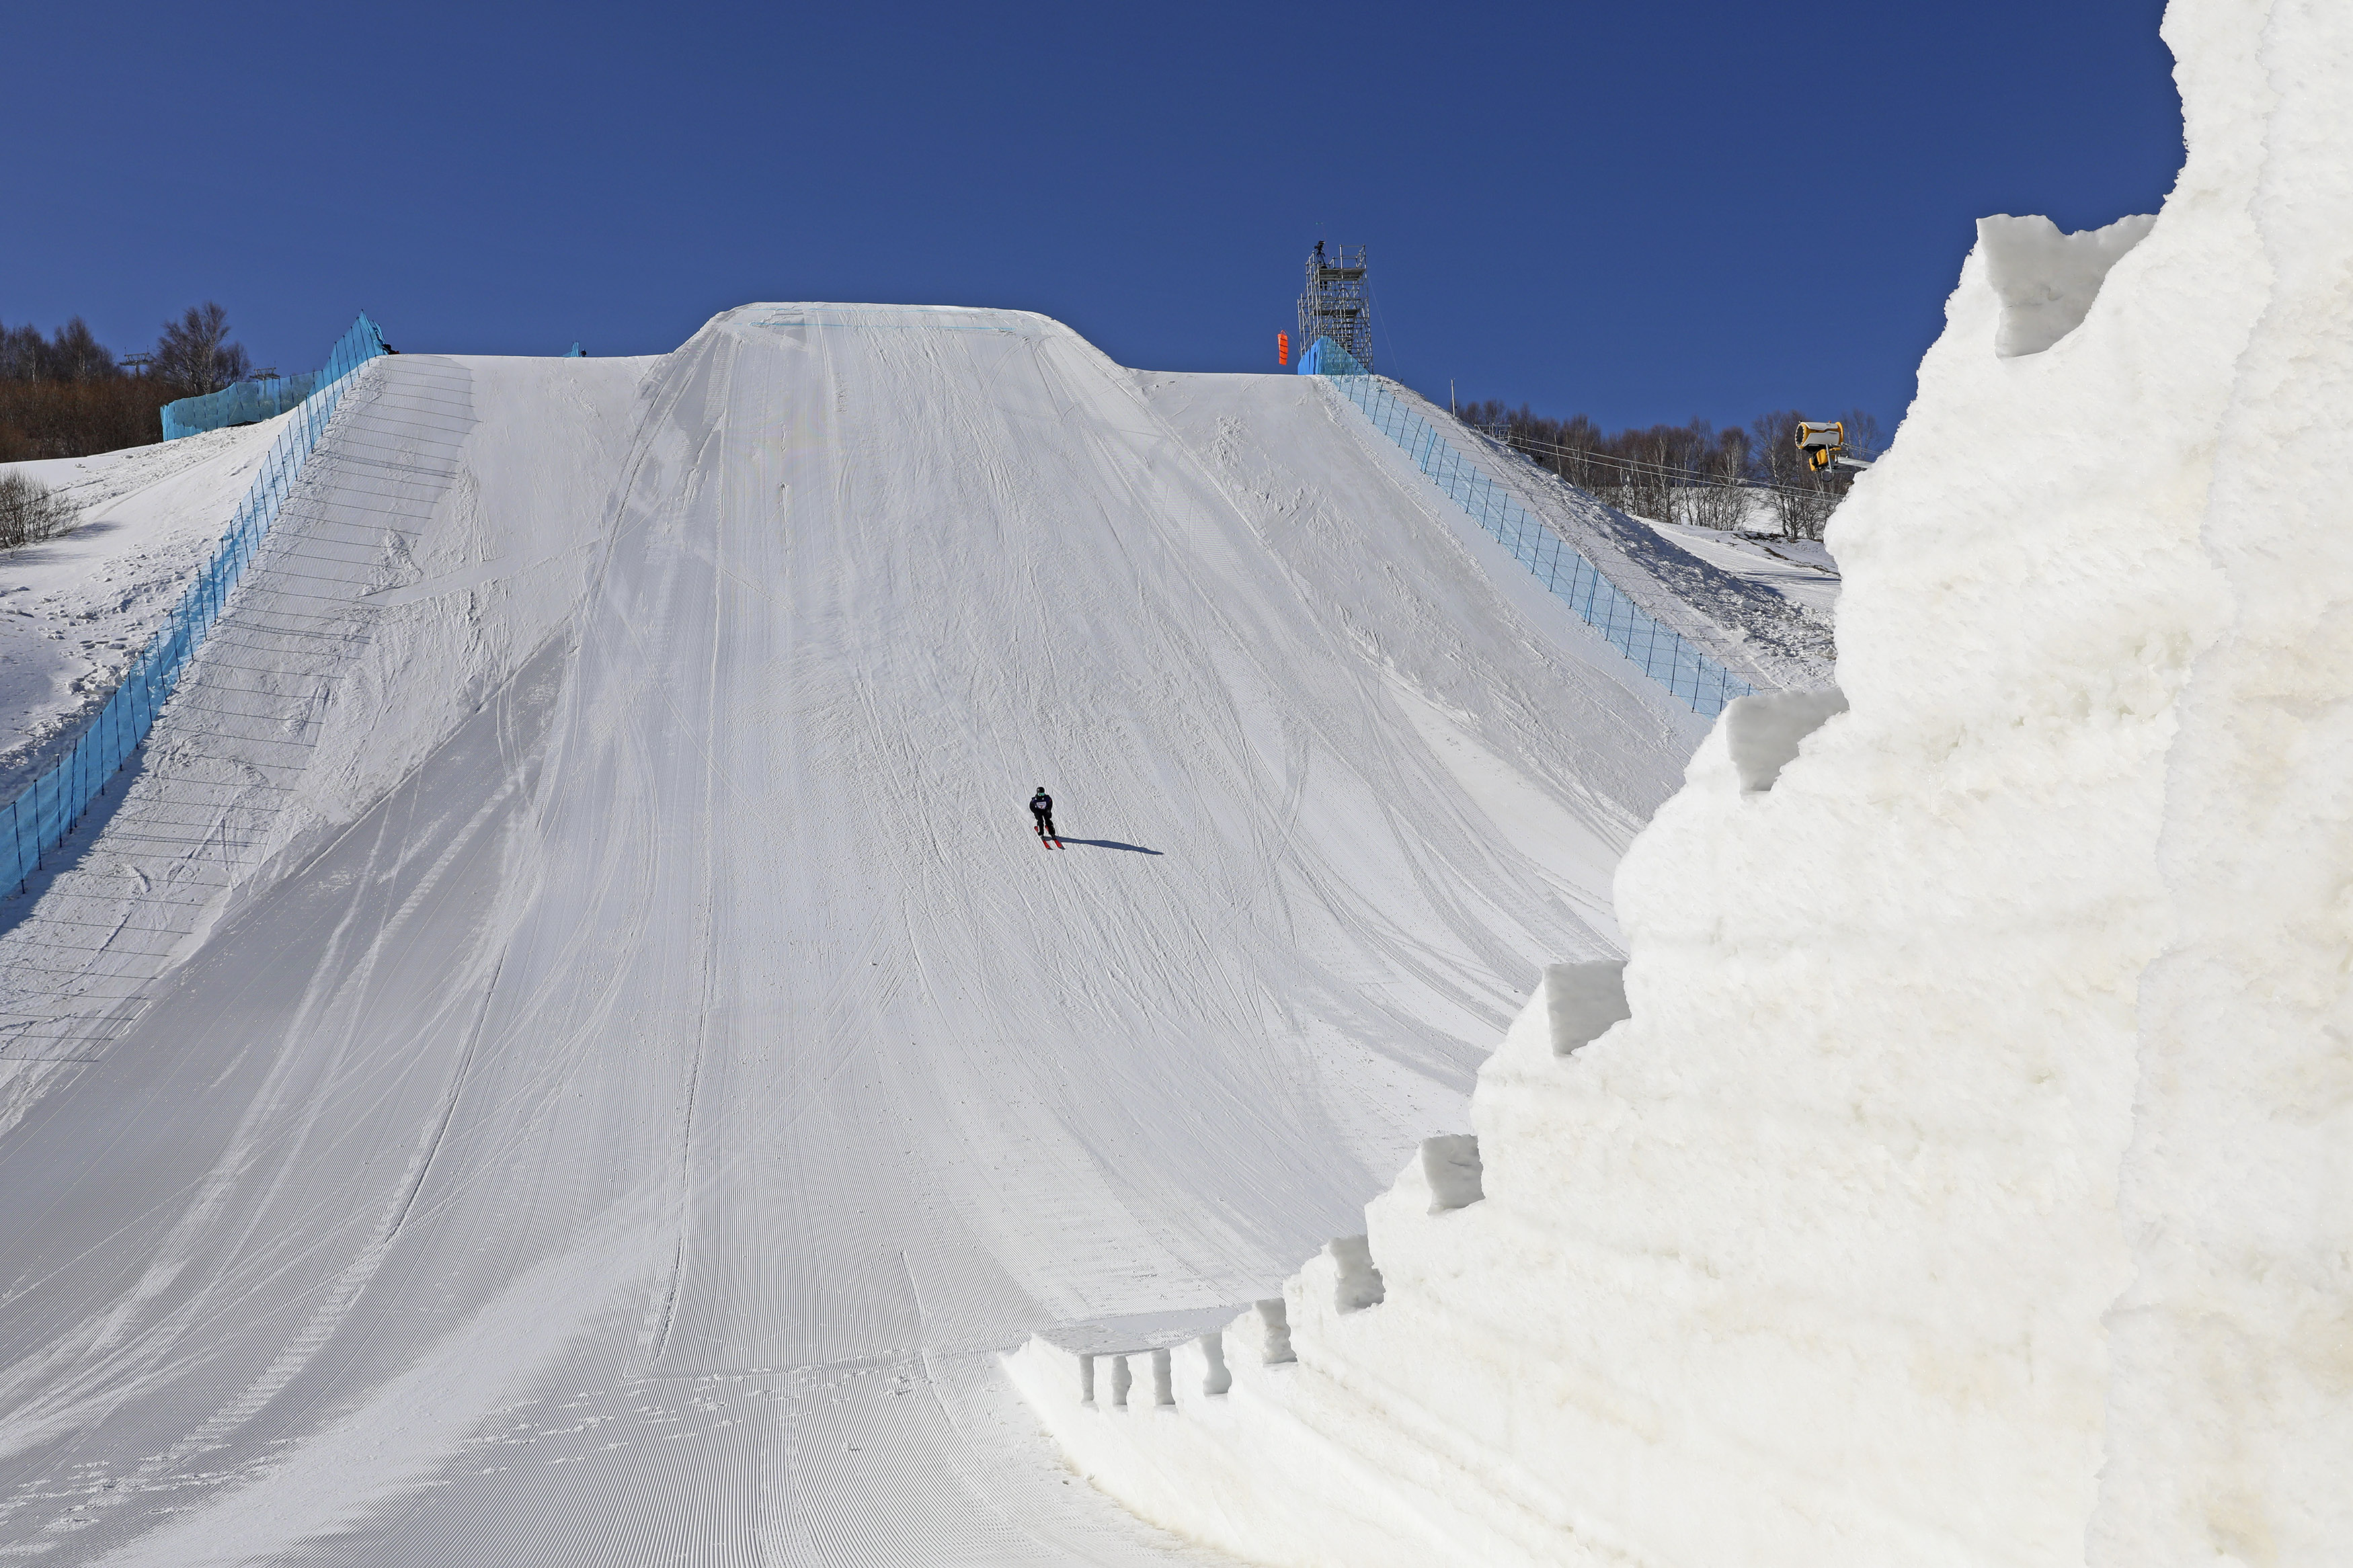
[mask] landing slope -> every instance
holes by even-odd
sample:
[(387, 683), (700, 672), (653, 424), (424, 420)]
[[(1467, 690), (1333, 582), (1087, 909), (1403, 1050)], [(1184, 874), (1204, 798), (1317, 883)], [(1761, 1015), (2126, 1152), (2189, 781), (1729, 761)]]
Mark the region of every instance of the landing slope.
[[(674, 354), (642, 363), (400, 358), (364, 373), (288, 524), (143, 766), (0, 940), (21, 1066), (0, 1151), (0, 1548), (69, 1563), (1142, 1562), (1174, 1552), (1050, 1468), (988, 1357), (1038, 1329), (1248, 1298), (1351, 1218), (1417, 1136), (1461, 1122), (1472, 1071), (1544, 955), (1610, 951), (1608, 878), (1631, 832), (1674, 784), (1698, 727), (1407, 479), (1368, 464), (1341, 404), (1293, 381), (1138, 377), (1045, 319), (1015, 312), (767, 305), (727, 313)], [(1019, 807), (1040, 781), (1058, 794), (1068, 848), (1041, 849)]]

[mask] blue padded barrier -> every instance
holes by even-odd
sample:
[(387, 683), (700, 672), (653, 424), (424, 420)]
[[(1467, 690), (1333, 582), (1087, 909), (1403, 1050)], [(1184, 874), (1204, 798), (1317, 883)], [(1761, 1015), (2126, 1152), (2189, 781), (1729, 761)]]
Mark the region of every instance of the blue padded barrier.
[(109, 779), (128, 761), (226, 605), (229, 592), (255, 554), (327, 425), (346, 378), (366, 362), (387, 353), (376, 326), (363, 314), (334, 348), (289, 424), (274, 442), (214, 555), (196, 575), (157, 634), (133, 659), (95, 720), (69, 753), (0, 809), (0, 887), (22, 888), (47, 850), (63, 842)]
[(1701, 715), (1714, 716), (1736, 698), (1752, 694), (1756, 689), (1651, 616), (1603, 575), (1592, 563), (1525, 508), (1329, 338), (1319, 338), (1302, 359), (1301, 373), (1323, 375), (1363, 411), (1434, 483), (1620, 653)]
[(320, 374), (313, 372), (288, 377), (262, 377), (247, 380), (213, 394), (178, 400), (164, 405), (161, 412), (163, 437), (167, 441), (207, 430), (258, 422), (273, 417), (300, 405), (314, 390)]

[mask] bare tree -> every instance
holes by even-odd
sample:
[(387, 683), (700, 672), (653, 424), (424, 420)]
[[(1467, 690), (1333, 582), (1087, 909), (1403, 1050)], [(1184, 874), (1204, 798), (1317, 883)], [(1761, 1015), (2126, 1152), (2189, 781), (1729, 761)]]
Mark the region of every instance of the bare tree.
[(1796, 433), (1803, 416), (1796, 410), (1781, 410), (1761, 416), (1752, 423), (1754, 470), (1757, 478), (1775, 488), (1770, 490), (1774, 510), (1785, 535), (1793, 539), (1818, 539), (1848, 483), (1844, 478), (1816, 474), (1796, 448)]
[(1691, 521), (1697, 526), (1725, 531), (1736, 530), (1746, 521), (1751, 493), (1744, 482), (1748, 464), (1748, 443), (1745, 432), (1734, 427), (1719, 432), (1714, 447), (1699, 461), (1698, 468), (1709, 482), (1692, 489)]
[(0, 474), (0, 551), (53, 537), (71, 527), (79, 516), (75, 509), (39, 483), (20, 473)]
[(0, 382), (30, 383), (43, 380), (47, 356), (47, 347), (37, 329), (26, 324), (13, 329), (0, 328)]
[(0, 381), (37, 384), (55, 383), (92, 383), (112, 379), (118, 373), (112, 353), (98, 342), (85, 321), (77, 315), (45, 342), (37, 329), (29, 325), (0, 330)]
[(31, 324), (0, 329), (0, 462), (80, 456), (156, 441), (160, 434), (155, 410), (179, 392), (162, 381), (127, 374), (111, 352), (98, 342), (85, 321), (76, 317), (47, 339)]
[(113, 354), (98, 342), (85, 321), (77, 315), (56, 331), (47, 350), (51, 379), (85, 384), (111, 379), (117, 373)]
[(177, 322), (167, 322), (153, 353), (153, 374), (185, 395), (199, 395), (220, 390), (245, 377), (250, 372), (250, 361), (243, 346), (228, 342), (228, 322), (225, 308), (213, 300), (188, 308)]
[[(1747, 428), (1714, 429), (1705, 419), (1605, 434), (1587, 415), (1556, 421), (1492, 400), (1461, 405), (1456, 416), (1613, 507), (1648, 519), (1727, 530), (1751, 526), (1761, 510), (1789, 538), (1819, 539), (1828, 518), (1851, 487), (1852, 474), (1841, 468), (1817, 475), (1794, 446), (1799, 413), (1788, 409), (1762, 416)], [(1875, 417), (1857, 409), (1845, 416), (1848, 451), (1866, 458), (1875, 457), (1883, 443)]]
[(1886, 441), (1875, 416), (1860, 408), (1852, 408), (1841, 416), (1846, 447), (1852, 454), (1867, 461), (1874, 460), (1885, 450)]
[(1671, 521), (1672, 503), (1669, 489), (1660, 465), (1665, 450), (1655, 438), (1639, 438), (1630, 444), (1621, 472), (1620, 507), (1630, 513), (1655, 521)]

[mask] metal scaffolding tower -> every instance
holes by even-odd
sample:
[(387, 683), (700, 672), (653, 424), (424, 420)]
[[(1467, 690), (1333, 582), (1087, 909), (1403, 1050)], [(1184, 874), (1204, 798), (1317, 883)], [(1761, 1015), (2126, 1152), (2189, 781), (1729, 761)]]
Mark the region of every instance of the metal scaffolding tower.
[(1328, 254), (1319, 239), (1305, 265), (1305, 287), (1297, 305), (1303, 371), (1313, 363), (1308, 356), (1318, 340), (1327, 338), (1369, 373), (1374, 367), (1365, 247), (1336, 247)]

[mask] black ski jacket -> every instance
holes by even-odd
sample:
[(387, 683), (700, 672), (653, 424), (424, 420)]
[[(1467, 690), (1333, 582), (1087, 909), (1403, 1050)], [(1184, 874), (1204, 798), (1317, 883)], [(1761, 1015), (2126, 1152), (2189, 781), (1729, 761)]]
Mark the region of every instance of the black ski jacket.
[(1035, 816), (1050, 816), (1052, 810), (1053, 803), (1050, 795), (1041, 790), (1032, 797), (1029, 807)]

